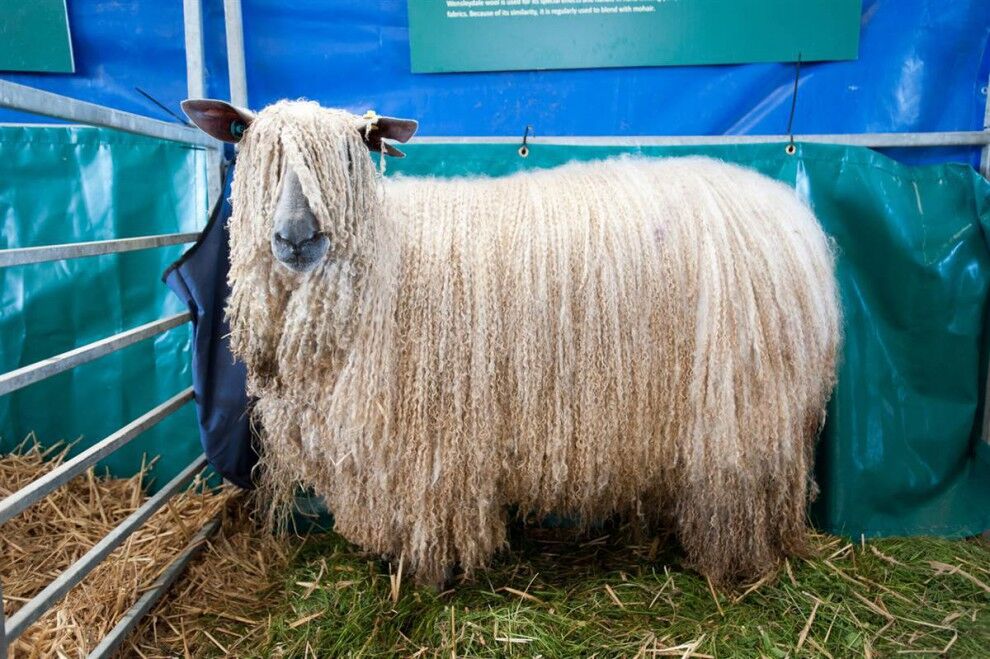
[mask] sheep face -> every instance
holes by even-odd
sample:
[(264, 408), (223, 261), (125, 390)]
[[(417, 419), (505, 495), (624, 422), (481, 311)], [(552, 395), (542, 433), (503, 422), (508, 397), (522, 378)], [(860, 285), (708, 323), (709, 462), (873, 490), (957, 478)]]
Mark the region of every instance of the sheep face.
[(311, 272), (329, 253), (330, 241), (327, 235), (320, 231), (319, 223), (305, 196), (297, 174), (289, 165), (284, 176), (283, 184), (275, 208), (270, 242), (272, 254), (277, 261), (291, 270), (300, 273)]
[[(197, 126), (216, 139), (231, 143), (252, 144), (254, 152), (267, 149), (260, 159), (261, 169), (271, 171), (264, 161), (271, 157), (283, 164), (281, 181), (263, 194), (275, 204), (262, 203), (271, 224), (261, 227), (264, 241), (278, 264), (292, 272), (304, 274), (315, 270), (335, 248), (345, 260), (352, 248), (346, 243), (357, 234), (355, 211), (361, 205), (354, 200), (362, 195), (352, 187), (370, 186), (370, 161), (363, 153), (378, 151), (392, 157), (403, 157), (403, 153), (385, 140), (407, 142), (419, 126), (416, 121), (379, 116), (372, 112), (360, 117), (340, 110), (325, 109), (312, 102), (282, 102), (259, 114), (215, 100), (192, 99), (182, 102), (182, 108)], [(264, 173), (247, 163), (252, 186), (264, 185)], [(362, 167), (357, 167), (357, 159), (363, 160)]]

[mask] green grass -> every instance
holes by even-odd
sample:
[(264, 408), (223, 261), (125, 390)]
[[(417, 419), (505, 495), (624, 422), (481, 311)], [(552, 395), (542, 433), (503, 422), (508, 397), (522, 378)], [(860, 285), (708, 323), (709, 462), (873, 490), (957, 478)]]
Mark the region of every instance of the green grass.
[(888, 539), (860, 544), (829, 536), (816, 536), (817, 558), (789, 561), (774, 578), (750, 588), (713, 593), (706, 581), (682, 566), (678, 555), (656, 543), (636, 545), (621, 541), (622, 532), (596, 539), (565, 529), (528, 529), (520, 540), (488, 570), (444, 593), (402, 582), (397, 602), (391, 599), (390, 566), (362, 553), (333, 533), (308, 538), (284, 575), (282, 592), (270, 594), (270, 620), (265, 628), (231, 628), (232, 635), (250, 634), (235, 650), (241, 656), (545, 656), (712, 656), (719, 657), (876, 656), (938, 656), (946, 650), (951, 657), (990, 657), (990, 544), (980, 540)]

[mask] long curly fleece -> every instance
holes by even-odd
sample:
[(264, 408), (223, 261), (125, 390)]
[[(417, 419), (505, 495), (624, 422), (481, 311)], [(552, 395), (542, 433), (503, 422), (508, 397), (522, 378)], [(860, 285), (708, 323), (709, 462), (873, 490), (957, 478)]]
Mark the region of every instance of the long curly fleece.
[[(440, 583), (457, 564), (470, 575), (506, 543), (507, 512), (569, 515), (589, 525), (617, 513), (651, 527), (672, 529), (695, 567), (718, 583), (760, 576), (804, 545), (813, 443), (833, 384), (839, 331), (839, 310), (830, 245), (813, 215), (790, 188), (748, 170), (706, 158), (621, 158), (491, 178), (380, 178), (362, 141), (363, 118), (304, 102), (281, 102), (262, 111), (244, 135), (233, 190), (230, 322), (234, 354), (246, 363), (262, 433), (264, 478), (276, 501), (287, 501), (298, 484), (314, 488), (335, 515), (337, 531), (364, 548), (403, 559), (421, 582)], [(272, 215), (287, 164), (297, 171), (306, 197), (333, 246), (326, 261), (302, 276), (283, 268), (271, 255)]]

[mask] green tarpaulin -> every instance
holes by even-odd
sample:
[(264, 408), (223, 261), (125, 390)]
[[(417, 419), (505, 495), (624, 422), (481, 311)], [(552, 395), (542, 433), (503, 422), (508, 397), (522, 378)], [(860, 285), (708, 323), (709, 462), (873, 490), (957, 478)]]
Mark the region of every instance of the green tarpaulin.
[[(207, 199), (204, 152), (184, 145), (94, 128), (0, 126), (0, 248), (35, 246), (198, 230), (205, 224)], [(0, 372), (5, 372), (186, 309), (160, 282), (161, 272), (182, 252), (182, 245), (127, 253), (4, 268), (0, 269)], [(78, 440), (75, 452), (97, 441), (190, 385), (188, 324), (0, 398), (0, 450), (8, 450), (33, 431), (43, 443)], [(101, 463), (120, 475), (130, 475), (140, 468), (143, 456), (162, 455), (152, 476), (160, 486), (201, 452), (191, 403)]]
[[(866, 149), (803, 144), (789, 157), (781, 144), (686, 149), (644, 148), (643, 153), (668, 156), (700, 153), (748, 165), (798, 188), (836, 241), (845, 319), (844, 346), (839, 381), (819, 448), (817, 478), (822, 490), (812, 516), (822, 528), (851, 535), (910, 534), (970, 535), (990, 527), (990, 447), (980, 436), (986, 353), (987, 300), (990, 286), (990, 187), (968, 166), (908, 167)], [(206, 202), (202, 152), (176, 145), (94, 129), (60, 128), (5, 128), (0, 131), (0, 248), (188, 230), (202, 226)], [(180, 310), (158, 279), (180, 248), (163, 249), (0, 270), (0, 370), (8, 370)], [(184, 327), (0, 399), (0, 432), (5, 450), (32, 430), (45, 442), (84, 436), (83, 443), (97, 440), (189, 384), (188, 329)], [(406, 159), (388, 161), (389, 174), (496, 175), (578, 159), (602, 158), (632, 149), (533, 145), (528, 158), (518, 157), (515, 145), (411, 145)], [(200, 450), (189, 406), (110, 463), (120, 474), (137, 467), (142, 452), (161, 453), (161, 471), (174, 474)]]
[(632, 151), (658, 156), (701, 154), (743, 164), (792, 185), (810, 204), (838, 247), (838, 274), (844, 310), (844, 345), (838, 384), (819, 446), (816, 474), (822, 492), (812, 511), (814, 520), (821, 528), (853, 536), (905, 534), (972, 535), (990, 527), (990, 446), (980, 438), (985, 366), (987, 306), (990, 265), (987, 231), (990, 226), (990, 187), (972, 168), (960, 165), (909, 167), (867, 149), (825, 145), (800, 145), (791, 157), (780, 144), (686, 148), (628, 148), (531, 145), (528, 158), (519, 157), (516, 145), (411, 145), (404, 145), (407, 158), (386, 162), (390, 174), (447, 176), (469, 174), (500, 175), (528, 168), (553, 166), (573, 159), (594, 159)]

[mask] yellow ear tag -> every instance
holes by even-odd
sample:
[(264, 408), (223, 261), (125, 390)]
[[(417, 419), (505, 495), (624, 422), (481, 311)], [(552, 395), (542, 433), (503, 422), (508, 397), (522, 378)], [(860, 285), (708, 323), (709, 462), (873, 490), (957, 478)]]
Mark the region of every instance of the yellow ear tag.
[[(376, 124), (380, 116), (372, 109), (365, 112), (362, 118), (367, 121), (365, 132), (366, 138), (370, 133), (371, 128), (376, 125)], [(379, 156), (379, 170), (381, 175), (385, 175), (386, 161), (386, 154), (383, 146)]]
[(371, 110), (366, 111), (362, 117), (367, 122), (364, 130), (366, 139), (370, 136), (370, 131), (376, 124), (379, 117), (375, 111), (370, 109)]

